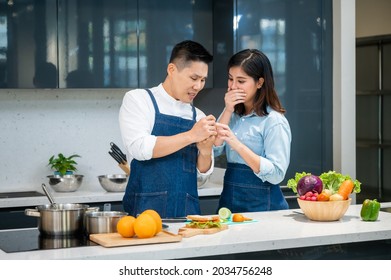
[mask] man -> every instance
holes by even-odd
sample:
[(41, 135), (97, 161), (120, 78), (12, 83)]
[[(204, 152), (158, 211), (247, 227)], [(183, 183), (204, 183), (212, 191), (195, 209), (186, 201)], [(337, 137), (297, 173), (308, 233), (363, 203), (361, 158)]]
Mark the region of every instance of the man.
[(212, 55), (200, 44), (192, 41), (183, 41), (173, 48), (167, 70), (167, 75), (163, 83), (150, 89), (138, 89), (127, 92), (120, 110), (119, 121), (123, 142), (131, 161), (131, 172), (123, 200), (124, 210), (135, 217), (146, 209), (154, 209), (163, 217), (183, 217), (189, 214), (200, 214), (197, 188), (197, 177), (204, 178), (210, 175), (213, 170), (213, 159), (212, 148), (216, 133), (215, 122), (215, 117), (211, 115), (207, 116), (192, 105), (192, 101), (204, 87), (208, 72), (208, 65), (213, 59)]

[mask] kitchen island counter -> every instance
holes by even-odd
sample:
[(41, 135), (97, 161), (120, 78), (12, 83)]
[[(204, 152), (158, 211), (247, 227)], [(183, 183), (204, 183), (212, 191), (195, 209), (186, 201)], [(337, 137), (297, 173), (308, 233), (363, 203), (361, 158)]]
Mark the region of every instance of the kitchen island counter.
[[(16, 253), (6, 253), (0, 250), (0, 259), (16, 260), (21, 259), (136, 259), (166, 259), (207, 258), (222, 255), (273, 251), (278, 250), (338, 244), (358, 244), (363, 242), (383, 240), (391, 240), (391, 213), (380, 212), (379, 220), (375, 222), (363, 222), (360, 218), (361, 205), (351, 205), (342, 220), (331, 222), (321, 222), (311, 221), (304, 216), (299, 209), (266, 212), (246, 213), (257, 221), (251, 223), (230, 225), (228, 229), (213, 235), (201, 235), (188, 238), (183, 238), (181, 242), (108, 248), (93, 246), (59, 249), (40, 250)], [(169, 229), (175, 233), (182, 224), (169, 224)], [(391, 207), (391, 203), (382, 203), (382, 207)]]

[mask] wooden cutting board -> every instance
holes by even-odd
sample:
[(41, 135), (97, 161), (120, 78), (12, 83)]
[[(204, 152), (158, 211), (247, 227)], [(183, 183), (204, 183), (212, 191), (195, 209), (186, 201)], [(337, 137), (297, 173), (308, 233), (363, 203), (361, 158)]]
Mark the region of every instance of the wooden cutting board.
[(126, 238), (122, 237), (119, 233), (92, 234), (89, 235), (90, 240), (104, 247), (111, 247), (128, 246), (137, 245), (150, 244), (163, 243), (178, 242), (182, 240), (182, 236), (171, 233), (166, 231), (162, 231), (155, 236), (150, 238), (136, 238), (138, 237)]
[(228, 229), (228, 225), (224, 224), (222, 224), (220, 228), (215, 228), (201, 229), (195, 228), (183, 227), (179, 229), (178, 234), (181, 235), (186, 238), (189, 237), (195, 236), (196, 235), (209, 234), (213, 234)]

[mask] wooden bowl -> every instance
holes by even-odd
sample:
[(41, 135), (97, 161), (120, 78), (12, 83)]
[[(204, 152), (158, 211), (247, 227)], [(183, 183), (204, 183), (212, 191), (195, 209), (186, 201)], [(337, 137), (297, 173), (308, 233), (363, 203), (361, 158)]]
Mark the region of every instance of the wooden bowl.
[(351, 197), (347, 200), (337, 201), (310, 201), (302, 200), (298, 198), (298, 203), (301, 209), (305, 215), (310, 219), (316, 221), (334, 221), (338, 220), (343, 217), (351, 203)]

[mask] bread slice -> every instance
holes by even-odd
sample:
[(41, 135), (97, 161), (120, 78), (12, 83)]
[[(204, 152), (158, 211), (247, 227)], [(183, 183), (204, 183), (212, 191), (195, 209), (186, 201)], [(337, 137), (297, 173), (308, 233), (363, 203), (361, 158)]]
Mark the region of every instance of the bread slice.
[(219, 216), (217, 215), (187, 215), (187, 219), (191, 221), (202, 222), (208, 222), (210, 221), (215, 222), (219, 222), (220, 220)]

